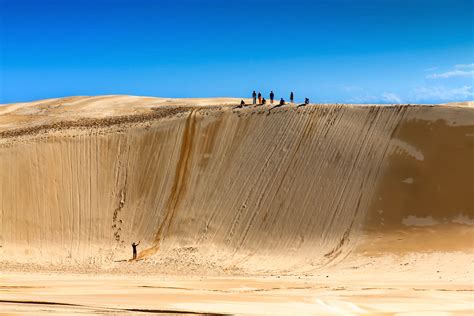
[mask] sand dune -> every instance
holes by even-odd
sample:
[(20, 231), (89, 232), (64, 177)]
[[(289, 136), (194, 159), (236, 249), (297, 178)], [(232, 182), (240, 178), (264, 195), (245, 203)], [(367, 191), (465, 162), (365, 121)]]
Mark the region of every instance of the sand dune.
[(474, 223), (474, 109), (460, 106), (442, 106), (312, 105), (305, 107), (286, 106), (269, 112), (267, 107), (233, 108), (241, 99), (168, 99), (122, 96), (76, 97), (0, 106), (0, 250), (3, 264), (9, 266), (25, 263), (56, 266), (90, 264), (104, 269), (130, 257), (130, 242), (141, 240), (139, 258), (148, 271), (173, 271), (182, 274), (201, 272), (258, 274), (303, 273), (345, 265), (353, 256), (379, 257), (426, 253), (461, 253), (472, 259)]
[[(191, 248), (210, 261), (218, 252), (219, 264), (271, 270), (325, 265), (360, 247), (367, 234), (420, 234), (424, 230), (452, 230), (452, 234), (469, 234), (474, 216), (474, 175), (470, 172), (474, 158), (474, 111), (469, 109), (420, 106), (369, 106), (313, 105), (306, 108), (280, 108), (271, 112), (261, 107), (235, 110), (221, 103), (234, 104), (239, 100), (172, 100), (119, 96), (57, 99), (4, 107), (0, 156), (1, 184), (2, 253), (7, 257), (22, 261), (53, 261), (64, 258), (110, 260), (126, 257), (132, 240), (142, 240), (141, 258), (177, 248)], [(419, 246), (410, 245), (406, 247), (468, 249), (470, 245), (465, 238), (448, 246), (442, 240), (433, 238)], [(49, 128), (28, 131), (25, 124)], [(108, 114), (107, 118), (96, 117), (98, 112)], [(14, 256), (18, 249), (22, 249), (23, 256)]]

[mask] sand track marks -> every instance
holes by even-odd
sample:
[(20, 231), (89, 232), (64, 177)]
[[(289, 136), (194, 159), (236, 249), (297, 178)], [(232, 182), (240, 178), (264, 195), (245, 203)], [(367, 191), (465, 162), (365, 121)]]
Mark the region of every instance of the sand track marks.
[[(27, 262), (108, 262), (131, 257), (131, 241), (142, 241), (138, 254), (142, 260), (133, 264), (160, 264), (232, 271), (255, 269), (259, 272), (300, 270), (309, 271), (338, 263), (357, 249), (392, 251), (402, 244), (396, 237), (397, 232), (419, 236), (435, 236), (423, 228), (406, 226), (406, 218), (432, 218), (437, 230), (451, 225), (469, 225), (474, 213), (472, 206), (472, 175), (462, 170), (471, 170), (474, 157), (473, 145), (474, 111), (466, 108), (398, 106), (311, 105), (297, 109), (289, 107), (275, 109), (269, 116), (263, 107), (234, 110), (230, 107), (172, 107), (153, 110), (158, 116), (139, 116), (125, 121), (102, 119), (100, 125), (77, 125), (61, 122), (66, 129), (57, 129), (0, 140), (9, 144), (0, 146), (0, 201), (2, 258), (15, 258)], [(368, 234), (379, 237), (373, 247), (357, 248)], [(383, 236), (395, 241), (385, 245)], [(467, 220), (453, 222), (461, 216)]]
[(175, 168), (175, 174), (170, 194), (167, 200), (165, 208), (165, 216), (155, 235), (154, 244), (151, 248), (143, 250), (140, 254), (138, 258), (143, 258), (151, 255), (155, 253), (159, 250), (160, 244), (166, 237), (166, 235), (172, 224), (175, 213), (179, 205), (181, 196), (185, 193), (187, 183), (186, 179), (188, 171), (188, 165), (192, 149), (193, 141), (195, 134), (195, 120), (196, 110), (192, 110), (188, 115), (184, 129), (181, 143), (181, 147), (177, 164)]

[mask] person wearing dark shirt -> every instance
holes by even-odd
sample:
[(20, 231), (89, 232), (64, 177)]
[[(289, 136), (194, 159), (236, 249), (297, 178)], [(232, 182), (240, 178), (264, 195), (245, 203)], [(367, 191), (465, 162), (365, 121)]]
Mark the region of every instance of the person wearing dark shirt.
[(274, 97), (274, 93), (272, 90), (270, 93), (270, 103), (273, 104)]
[(309, 104), (309, 99), (307, 98), (306, 97), (304, 103), (298, 105), (297, 107), (305, 106)]
[(257, 104), (256, 103), (256, 99), (257, 95), (255, 91), (253, 91), (252, 96), (253, 101), (253, 105)]
[(243, 108), (245, 105), (245, 103), (243, 99), (242, 99), (239, 105), (238, 105), (232, 108), (235, 108), (233, 109), (239, 108)]
[(133, 252), (133, 259), (134, 261), (137, 257), (137, 247), (140, 243), (140, 241), (137, 243), (133, 242), (132, 244)]
[(279, 104), (275, 105), (269, 109), (268, 115), (269, 114), (270, 114), (273, 109), (280, 107), (286, 104), (285, 103), (285, 102), (283, 98), (281, 98)]

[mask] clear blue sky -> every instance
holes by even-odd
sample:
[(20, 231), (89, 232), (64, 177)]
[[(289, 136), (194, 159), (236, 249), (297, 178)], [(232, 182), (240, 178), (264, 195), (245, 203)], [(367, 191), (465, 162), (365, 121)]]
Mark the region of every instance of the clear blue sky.
[(474, 0), (330, 0), (323, 1), (217, 0), (55, 0), (0, 0), (0, 103), (5, 103), (74, 95), (124, 94), (172, 97), (214, 97), (221, 96), (248, 97), (253, 89), (262, 91), (266, 95), (272, 88), (278, 96), (286, 97), (292, 89), (298, 101), (307, 96), (314, 102), (412, 102), (439, 102), (474, 99), (473, 77), (474, 69)]

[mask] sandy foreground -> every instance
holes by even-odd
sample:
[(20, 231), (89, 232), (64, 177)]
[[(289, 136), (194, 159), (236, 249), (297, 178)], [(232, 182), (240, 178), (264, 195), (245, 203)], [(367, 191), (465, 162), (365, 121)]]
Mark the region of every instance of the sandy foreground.
[(216, 314), (329, 315), (337, 314), (346, 315), (381, 314), (412, 315), (472, 315), (473, 301), (472, 265), (474, 256), (460, 253), (433, 253), (428, 254), (414, 254), (398, 257), (382, 257), (376, 258), (352, 257), (336, 268), (321, 269), (316, 272), (292, 275), (244, 276), (222, 276), (218, 277), (187, 275), (176, 276), (163, 274), (159, 275), (144, 275), (138, 271), (127, 274), (102, 273), (98, 271), (84, 271), (80, 274), (68, 272), (2, 272), (0, 293), (1, 313), (67, 313), (103, 314), (107, 312), (120, 313), (197, 313)]
[[(439, 315), (474, 314), (474, 109), (471, 102), (442, 105), (357, 105), (321, 104), (302, 107), (290, 105), (270, 110), (270, 106), (235, 108), (241, 99), (171, 99), (124, 96), (58, 98), (27, 103), (0, 105), (0, 314), (81, 314), (176, 313), (316, 315), (335, 314)], [(138, 260), (130, 261), (132, 241), (140, 241)]]

